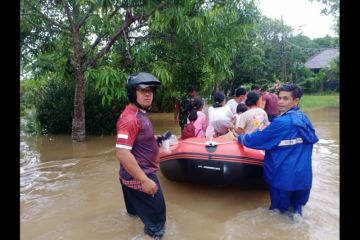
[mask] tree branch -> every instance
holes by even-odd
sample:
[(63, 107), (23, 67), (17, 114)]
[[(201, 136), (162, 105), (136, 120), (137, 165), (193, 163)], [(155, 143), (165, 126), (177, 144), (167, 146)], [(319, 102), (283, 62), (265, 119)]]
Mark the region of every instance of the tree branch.
[(59, 27), (66, 30), (70, 31), (72, 30), (68, 27), (58, 23), (48, 17), (44, 14), (38, 9), (34, 6), (27, 0), (24, 0), (27, 5), (28, 5), (38, 13), (39, 13), (42, 18)]
[(84, 54), (84, 56), (88, 53), (90, 52), (89, 57), (89, 58), (83, 69), (85, 71), (87, 67), (85, 66), (89, 66), (90, 60), (91, 62), (91, 57), (94, 51), (96, 46), (100, 43), (102, 38), (106, 35), (108, 34), (106, 33), (101, 33), (96, 39), (91, 46), (89, 51), (88, 52)]
[(173, 40), (177, 42), (181, 42), (178, 39), (169, 37), (165, 37), (149, 36), (144, 36), (142, 37), (128, 37), (128, 39), (161, 39), (168, 40), (172, 41)]
[(62, 33), (66, 35), (71, 36), (71, 34), (61, 29), (62, 30), (56, 29), (55, 29), (44, 27), (36, 24), (29, 19), (27, 18), (25, 18), (29, 23), (36, 27), (45, 29), (51, 32), (55, 32)]
[(131, 61), (132, 61), (132, 58), (130, 52), (130, 48), (128, 44), (125, 31), (123, 31), (125, 44), (127, 49), (128, 54)]
[(33, 15), (38, 17), (42, 17), (37, 14), (33, 13), (21, 13), (20, 15), (24, 16), (27, 15)]
[(121, 6), (117, 6), (119, 7), (115, 8), (115, 10), (110, 14), (108, 19), (110, 19), (123, 7)]
[(110, 14), (108, 19), (110, 19), (122, 8), (126, 8), (139, 7), (146, 6), (146, 4), (133, 5), (129, 5), (123, 4), (115, 8), (115, 10)]
[(67, 0), (62, 0), (63, 4), (64, 7), (69, 21), (70, 23), (71, 31), (72, 33), (75, 29), (76, 31), (75, 27), (71, 14)]
[[(135, 21), (133, 17), (132, 20), (127, 22), (125, 21), (122, 28), (112, 35), (104, 48), (92, 59), (89, 58), (87, 65), (87, 66), (91, 67), (95, 65), (96, 62), (99, 58), (104, 56), (110, 49), (115, 42), (118, 37), (125, 31), (126, 33), (142, 27), (148, 25), (147, 23), (143, 24), (139, 24), (138, 26), (126, 31), (125, 29), (126, 29)], [(156, 10), (159, 10), (165, 7), (169, 3), (164, 3), (155, 8), (147, 15), (145, 16), (147, 17), (155, 13)], [(65, 1), (67, 0), (62, 0)]]
[(137, 29), (141, 28), (145, 26), (148, 26), (148, 23), (142, 23), (144, 24), (139, 24), (139, 25), (131, 29), (124, 31), (127, 33), (128, 33)]
[[(201, 3), (199, 3), (198, 7), (194, 8), (188, 16), (190, 17), (202, 6), (205, 2), (205, 0)], [(195, 4), (194, 5), (195, 7)]]
[(78, 31), (81, 27), (85, 22), (89, 16), (90, 12), (93, 10), (93, 6), (90, 2), (90, 6), (87, 12), (86, 13), (77, 25), (76, 28)]

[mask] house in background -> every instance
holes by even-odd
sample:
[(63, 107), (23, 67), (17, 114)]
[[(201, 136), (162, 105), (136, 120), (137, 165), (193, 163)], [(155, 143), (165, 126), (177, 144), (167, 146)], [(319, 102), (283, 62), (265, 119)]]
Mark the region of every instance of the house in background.
[[(335, 48), (329, 48), (323, 50), (317, 54), (309, 58), (305, 64), (303, 65), (312, 71), (317, 74), (321, 68), (325, 67), (330, 67), (330, 60), (335, 58), (340, 55), (339, 54), (339, 49)], [(324, 85), (324, 89), (328, 89), (333, 90), (336, 88), (337, 84), (336, 82), (330, 82), (325, 82)]]
[(330, 67), (330, 65), (329, 61), (339, 56), (339, 49), (335, 48), (329, 48), (323, 50), (317, 54), (309, 58), (305, 64), (303, 65), (313, 71), (314, 73), (318, 73), (321, 68), (326, 67), (324, 66)]

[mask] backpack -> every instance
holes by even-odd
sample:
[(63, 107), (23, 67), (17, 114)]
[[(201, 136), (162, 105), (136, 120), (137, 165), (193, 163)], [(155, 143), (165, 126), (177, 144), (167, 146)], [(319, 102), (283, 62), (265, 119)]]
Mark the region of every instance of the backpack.
[[(193, 137), (196, 137), (197, 134), (195, 134), (195, 127), (193, 123), (192, 122), (190, 123), (185, 125), (182, 131), (181, 138), (182, 139), (184, 140), (185, 139)], [(199, 129), (198, 134), (200, 130), (201, 129)]]

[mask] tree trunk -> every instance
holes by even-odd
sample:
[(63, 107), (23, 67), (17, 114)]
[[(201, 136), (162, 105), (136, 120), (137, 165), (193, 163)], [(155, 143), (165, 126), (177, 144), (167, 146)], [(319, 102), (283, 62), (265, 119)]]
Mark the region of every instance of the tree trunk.
[(232, 97), (235, 93), (235, 89), (233, 89), (233, 85), (234, 79), (237, 77), (234, 77), (231, 81), (230, 89), (230, 93)]
[(214, 95), (215, 92), (217, 92), (217, 79), (215, 76), (215, 82), (214, 80), (215, 84), (214, 82), (214, 87), (212, 95)]
[(85, 112), (84, 108), (85, 92), (85, 87), (84, 83), (85, 79), (82, 69), (81, 49), (81, 45), (79, 31), (73, 31), (73, 37), (74, 59), (74, 65), (76, 76), (76, 83), (74, 101), (74, 116), (72, 120), (72, 142), (80, 142), (85, 141)]

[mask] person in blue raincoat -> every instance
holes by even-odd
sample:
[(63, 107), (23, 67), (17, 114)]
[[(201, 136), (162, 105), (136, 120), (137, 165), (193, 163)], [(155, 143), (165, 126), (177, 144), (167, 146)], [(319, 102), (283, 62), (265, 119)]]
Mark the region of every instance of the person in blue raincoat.
[(315, 134), (314, 128), (306, 115), (300, 111), (298, 104), (303, 93), (303, 89), (295, 84), (286, 84), (279, 88), (278, 107), (280, 115), (273, 120), (264, 130), (247, 134), (242, 134), (238, 136), (238, 141), (245, 146), (251, 148), (265, 150), (263, 178), (269, 183), (269, 187), (271, 203), (270, 210), (277, 209), (282, 213), (286, 211), (292, 206), (294, 213), (299, 213), (301, 216), (301, 209), (308, 201), (312, 184), (312, 155), (313, 145), (319, 140)]

